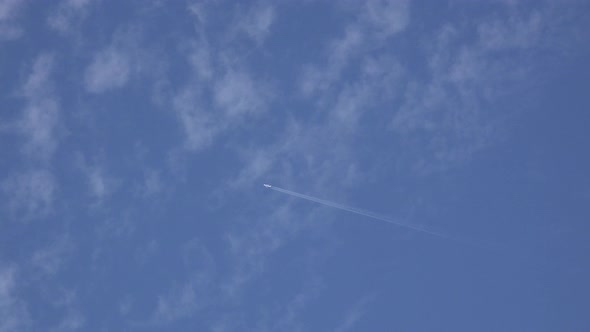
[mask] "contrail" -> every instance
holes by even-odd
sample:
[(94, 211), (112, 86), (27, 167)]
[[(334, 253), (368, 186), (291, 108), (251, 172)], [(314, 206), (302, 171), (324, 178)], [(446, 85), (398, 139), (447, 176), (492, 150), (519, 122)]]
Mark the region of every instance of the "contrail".
[(385, 216), (361, 209), (340, 204), (295, 192), (274, 186), (265, 183), (264, 186), (273, 190), (296, 197), (300, 198), (334, 208), (339, 209), (367, 217), (384, 222), (385, 222), (416, 231), (429, 234), (433, 236), (474, 245), (481, 247), (481, 243), (476, 243), (470, 240), (465, 239), (452, 236), (425, 228), (413, 225), (389, 218)]
[(381, 221), (386, 222), (402, 227), (408, 228), (413, 230), (430, 234), (436, 236), (445, 238), (449, 238), (447, 235), (420, 227), (415, 226), (408, 224), (368, 211), (353, 207), (351, 207), (310, 196), (266, 184), (264, 186), (273, 190), (304, 199), (324, 205), (354, 213)]

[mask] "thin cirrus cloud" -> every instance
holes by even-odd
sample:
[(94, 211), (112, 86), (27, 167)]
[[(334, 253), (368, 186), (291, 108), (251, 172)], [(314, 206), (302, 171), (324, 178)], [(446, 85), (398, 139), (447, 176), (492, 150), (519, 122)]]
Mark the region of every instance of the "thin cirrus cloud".
[[(188, 325), (205, 330), (312, 330), (318, 327), (340, 331), (371, 329), (372, 319), (388, 322), (389, 317), (371, 309), (382, 304), (395, 305), (391, 297), (367, 298), (364, 294), (397, 292), (395, 284), (355, 282), (375, 275), (354, 270), (355, 262), (370, 254), (375, 263), (400, 264), (383, 246), (413, 245), (416, 241), (366, 242), (375, 233), (381, 241), (395, 240), (396, 232), (377, 234), (378, 228), (332, 222), (347, 217), (328, 210), (253, 190), (267, 182), (343, 201), (368, 200), (370, 204), (391, 204), (392, 215), (405, 214), (412, 199), (438, 212), (438, 182), (425, 180), (444, 178), (448, 169), (458, 165), (472, 167), (466, 160), (501, 140), (503, 121), (525, 100), (498, 102), (534, 80), (529, 75), (543, 75), (533, 65), (552, 63), (548, 57), (536, 62), (539, 50), (564, 51), (553, 46), (560, 24), (551, 23), (551, 6), (493, 4), (490, 13), (452, 3), (422, 7), (406, 1), (318, 2), (283, 4), (262, 0), (249, 5), (219, 2), (124, 4), (117, 15), (103, 15), (117, 5), (85, 0), (67, 0), (35, 9), (10, 0), (0, 0), (0, 29), (10, 26), (35, 38), (56, 37), (59, 43), (42, 43), (49, 53), (34, 51), (27, 59), (7, 59), (15, 74), (15, 112), (5, 115), (2, 134), (14, 140), (1, 167), (8, 172), (0, 180), (6, 237), (17, 238), (23, 228), (36, 236), (14, 244), (0, 260), (0, 331), (101, 329), (106, 330), (181, 330)], [(336, 316), (327, 318), (313, 313), (329, 306)], [(322, 282), (335, 274), (347, 276), (336, 283)], [(28, 36), (2, 45), (30, 43)], [(334, 307), (332, 294), (339, 293), (343, 301)], [(451, 207), (437, 215), (445, 223)], [(39, 17), (47, 30), (39, 35)], [(369, 194), (386, 193), (371, 201)], [(450, 191), (471, 183), (460, 182)], [(35, 218), (49, 222), (27, 223)]]
[(259, 4), (258, 6), (251, 8), (249, 13), (245, 15), (241, 15), (236, 25), (238, 30), (240, 30), (244, 32), (260, 46), (271, 33), (271, 25), (273, 24), (276, 15), (274, 7), (267, 3), (268, 4)]
[(125, 51), (114, 46), (111, 46), (99, 52), (94, 58), (92, 62), (87, 68), (85, 72), (84, 79), (86, 90), (92, 93), (101, 93), (123, 87), (128, 82), (130, 75), (130, 60)]
[(354, 66), (357, 58), (373, 48), (382, 47), (390, 37), (402, 32), (409, 24), (409, 9), (407, 1), (385, 1), (378, 0), (366, 2), (350, 8), (357, 12), (355, 19), (345, 27), (344, 31), (339, 36), (330, 42), (326, 50), (326, 65), (310, 65), (305, 69), (301, 78), (300, 88), (303, 95), (309, 97), (324, 93), (338, 82), (344, 70), (349, 66)]
[(73, 249), (74, 248), (71, 241), (67, 235), (63, 235), (56, 239), (51, 241), (51, 243), (45, 247), (38, 250), (31, 256), (31, 263), (36, 269), (49, 276), (53, 276), (58, 273), (61, 267), (65, 264)]
[(148, 325), (159, 325), (169, 323), (173, 321), (193, 315), (198, 314), (198, 311), (213, 303), (222, 301), (221, 295), (215, 281), (216, 276), (215, 273), (216, 267), (214, 259), (208, 249), (197, 240), (192, 240), (183, 246), (182, 255), (185, 268), (190, 272), (188, 278), (179, 283), (175, 283), (169, 286), (167, 290), (158, 296), (156, 307), (151, 315), (151, 319)]
[[(273, 161), (305, 155), (308, 162), (299, 170), (304, 173), (308, 172), (321, 182), (331, 178), (345, 179), (343, 183), (351, 183), (358, 175), (353, 149), (346, 140), (358, 131), (358, 125), (369, 110), (376, 105), (392, 101), (400, 94), (397, 89), (402, 83), (405, 72), (394, 56), (384, 55), (377, 57), (368, 55), (370, 48), (387, 43), (387, 39), (403, 31), (409, 24), (409, 9), (405, 3), (374, 1), (353, 7), (356, 14), (349, 24), (344, 25), (334, 38), (328, 42), (318, 63), (310, 63), (304, 66), (302, 75), (299, 79), (299, 86), (303, 99), (313, 101), (315, 112), (323, 115), (319, 123), (310, 123), (302, 124), (292, 121), (283, 138), (266, 147), (260, 147), (256, 149), (246, 148), (240, 150), (246, 164), (232, 183), (236, 185), (246, 183), (263, 175), (273, 177), (285, 177), (275, 167), (280, 166)], [(346, 70), (353, 70), (359, 74), (353, 78), (347, 77), (346, 83), (341, 83), (341, 77)], [(336, 166), (340, 164), (349, 165), (344, 168)]]
[(60, 136), (60, 105), (53, 89), (53, 81), (51, 77), (54, 69), (55, 56), (51, 54), (44, 53), (36, 57), (26, 79), (18, 91), (18, 95), (24, 99), (25, 103), (20, 117), (12, 126), (22, 139), (22, 147), (21, 151), (25, 162), (28, 166), (23, 169), (8, 176), (2, 181), (1, 188), (5, 198), (4, 203), (8, 208), (12, 219), (26, 221), (49, 215), (53, 208), (54, 197), (58, 189), (58, 182), (50, 170), (55, 152), (58, 148)]
[(47, 24), (53, 29), (63, 34), (66, 34), (70, 32), (77, 26), (78, 26), (88, 11), (88, 7), (92, 0), (66, 0), (61, 2), (51, 15), (50, 14), (47, 20)]
[(16, 0), (0, 0), (0, 41), (8, 41), (17, 39), (21, 37), (23, 33), (23, 30), (17, 22), (18, 17), (20, 13), (21, 9), (24, 5), (24, 1)]
[(184, 131), (184, 146), (189, 150), (197, 150), (205, 147), (209, 145), (220, 130), (222, 130), (225, 123), (221, 122), (217, 122), (213, 114), (206, 111), (204, 104), (199, 93), (188, 87), (176, 95), (173, 100), (173, 107), (179, 119)]
[[(477, 23), (477, 37), (474, 41), (464, 38), (468, 32), (459, 27), (448, 25), (439, 31), (431, 46), (427, 48), (426, 59), (430, 69), (430, 79), (426, 80), (417, 79), (409, 81), (400, 109), (394, 114), (391, 129), (402, 137), (409, 141), (424, 147), (415, 157), (413, 169), (420, 173), (429, 173), (438, 169), (444, 169), (464, 160), (498, 140), (497, 136), (502, 123), (495, 120), (504, 117), (500, 110), (493, 112), (486, 111), (488, 103), (508, 94), (527, 78), (530, 68), (515, 60), (528, 56), (527, 50), (541, 41), (540, 31), (546, 30), (547, 23), (541, 14), (535, 12), (527, 15), (513, 16), (507, 19), (493, 19)], [(513, 52), (514, 56), (509, 59), (495, 56), (500, 52)]]
[(6, 199), (5, 203), (8, 207), (14, 219), (18, 220), (27, 221), (34, 218), (48, 215), (52, 210), (55, 195), (57, 191), (57, 184), (53, 175), (48, 171), (41, 169), (34, 169), (15, 174), (4, 180), (1, 186), (2, 191)]
[(266, 111), (274, 98), (273, 87), (263, 78), (256, 78), (244, 68), (244, 64), (237, 60), (227, 60), (233, 53), (230, 45), (227, 50), (219, 50), (219, 45), (212, 43), (206, 34), (206, 27), (199, 21), (206, 20), (202, 17), (196, 21), (204, 31), (192, 44), (185, 56), (191, 69), (189, 81), (172, 93), (173, 97), (169, 101), (176, 113), (185, 133), (185, 141), (184, 145), (188, 150), (195, 151), (208, 147), (222, 134), (251, 118), (258, 116)]
[(7, 332), (27, 329), (31, 323), (31, 316), (24, 302), (16, 294), (18, 283), (18, 271), (13, 267), (8, 267), (0, 265), (0, 331)]
[(29, 158), (44, 161), (50, 160), (57, 147), (59, 135), (58, 133), (60, 117), (60, 111), (59, 102), (53, 91), (53, 84), (51, 77), (54, 65), (54, 56), (50, 54), (43, 54), (38, 56), (33, 65), (30, 73), (26, 81), (21, 89), (23, 96), (27, 103), (22, 113), (23, 115), (18, 125), (20, 132), (25, 136), (24, 151)]

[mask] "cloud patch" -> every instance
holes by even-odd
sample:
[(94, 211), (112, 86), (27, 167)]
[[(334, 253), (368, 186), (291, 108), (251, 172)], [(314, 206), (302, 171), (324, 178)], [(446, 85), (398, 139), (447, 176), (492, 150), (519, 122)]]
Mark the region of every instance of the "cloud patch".
[(48, 17), (47, 22), (51, 28), (63, 34), (66, 34), (72, 32), (73, 27), (77, 26), (86, 15), (88, 6), (91, 1), (89, 0), (63, 0), (58, 6), (56, 10)]
[(271, 34), (271, 27), (275, 19), (276, 13), (274, 7), (267, 3), (268, 4), (260, 4), (256, 7), (252, 7), (245, 15), (240, 12), (240, 18), (236, 24), (239, 30), (243, 31), (253, 40), (258, 44), (262, 44), (266, 38)]
[(99, 52), (94, 58), (92, 62), (87, 68), (85, 72), (84, 79), (86, 90), (91, 93), (101, 93), (123, 87), (128, 82), (130, 75), (130, 60), (127, 54), (122, 49), (112, 46)]
[(18, 129), (25, 137), (24, 153), (31, 159), (44, 162), (48, 162), (54, 154), (58, 144), (58, 133), (60, 113), (58, 99), (53, 92), (53, 84), (50, 78), (54, 65), (54, 56), (49, 54), (42, 54), (36, 58), (31, 71), (26, 81), (21, 89), (21, 91), (27, 102), (21, 119), (18, 124)]
[(1, 188), (10, 211), (15, 219), (19, 219), (25, 221), (38, 217), (42, 217), (48, 215), (52, 210), (52, 205), (57, 188), (56, 181), (51, 173), (42, 169), (38, 169), (20, 173), (6, 179), (2, 184)]
[(0, 41), (8, 41), (17, 39), (21, 37), (23, 33), (23, 29), (18, 25), (15, 22), (25, 2), (18, 0), (0, 0)]
[(25, 303), (16, 296), (17, 278), (17, 272), (15, 268), (7, 267), (0, 266), (0, 332), (12, 332), (23, 331), (30, 325), (31, 319), (30, 315)]

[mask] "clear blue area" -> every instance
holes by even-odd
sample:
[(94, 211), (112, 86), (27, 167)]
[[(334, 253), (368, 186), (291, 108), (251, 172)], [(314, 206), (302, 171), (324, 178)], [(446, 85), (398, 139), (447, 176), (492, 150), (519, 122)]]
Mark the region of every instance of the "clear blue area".
[[(23, 331), (590, 331), (590, 262), (590, 150), (590, 6), (585, 1), (282, 1), (105, 1), (71, 0), (43, 2), (0, 0), (0, 332)], [(407, 225), (447, 235), (441, 237), (311, 202), (262, 187), (264, 183), (378, 214)]]

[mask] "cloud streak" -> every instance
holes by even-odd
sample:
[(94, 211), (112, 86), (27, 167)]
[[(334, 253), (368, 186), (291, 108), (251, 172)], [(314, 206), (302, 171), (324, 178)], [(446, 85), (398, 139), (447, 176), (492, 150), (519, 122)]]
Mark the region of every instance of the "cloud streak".
[(1, 187), (8, 207), (13, 217), (18, 220), (27, 221), (39, 217), (43, 217), (51, 213), (55, 196), (57, 189), (57, 184), (55, 178), (50, 172), (43, 170), (32, 170), (27, 172), (23, 172), (8, 178), (3, 182)]
[(87, 91), (94, 93), (102, 93), (110, 90), (114, 90), (123, 87), (128, 82), (130, 75), (130, 62), (126, 53), (122, 50), (112, 46), (99, 52), (94, 58), (92, 62), (88, 67), (85, 72), (84, 80)]
[(19, 0), (0, 0), (0, 41), (8, 41), (17, 39), (21, 37), (23, 33), (23, 29), (15, 23), (20, 12), (22, 7), (24, 6), (24, 2)]
[(0, 266), (0, 332), (12, 332), (21, 331), (28, 328), (30, 325), (31, 319), (30, 314), (24, 302), (15, 295), (17, 284), (16, 280), (17, 272), (15, 268)]

